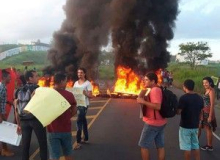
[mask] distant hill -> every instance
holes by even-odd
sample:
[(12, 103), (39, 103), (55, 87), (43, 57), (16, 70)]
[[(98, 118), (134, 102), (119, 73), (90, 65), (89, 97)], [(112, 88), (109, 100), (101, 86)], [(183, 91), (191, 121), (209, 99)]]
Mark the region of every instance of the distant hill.
[(8, 50), (19, 47), (22, 45), (12, 44), (3, 44), (1, 45), (0, 46), (0, 53), (5, 51)]
[(21, 68), (23, 67), (22, 63), (25, 61), (33, 61), (33, 65), (30, 66), (37, 66), (41, 68), (42, 68), (50, 63), (49, 62), (47, 59), (47, 52), (43, 51), (29, 51), (27, 52), (23, 52), (19, 54), (8, 57), (0, 61), (0, 68), (5, 68), (12, 67)]

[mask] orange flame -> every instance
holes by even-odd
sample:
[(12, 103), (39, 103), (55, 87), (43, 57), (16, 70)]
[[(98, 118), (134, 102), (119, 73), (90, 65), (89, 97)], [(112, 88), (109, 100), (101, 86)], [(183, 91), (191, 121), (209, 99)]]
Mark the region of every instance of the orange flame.
[(163, 82), (163, 78), (161, 74), (162, 69), (159, 69), (155, 72), (158, 78), (158, 85), (161, 86)]
[(70, 80), (68, 80), (67, 83), (66, 88), (72, 88), (74, 84), (74, 81)]
[(117, 69), (117, 80), (115, 84), (114, 92), (126, 93), (131, 94), (139, 94), (140, 90), (140, 84), (141, 80), (140, 79), (134, 72), (131, 68), (126, 68), (122, 66), (118, 66)]
[(111, 94), (110, 89), (107, 89), (106, 94), (110, 96), (111, 96)]
[[(54, 84), (54, 77), (53, 76), (51, 77), (41, 77), (38, 81), (38, 85), (41, 87), (48, 87), (53, 88)], [(66, 88), (72, 88), (74, 84), (74, 81), (70, 80), (68, 80), (67, 83)]]
[[(140, 90), (144, 88), (143, 82), (140, 78), (140, 77), (133, 72), (131, 68), (126, 68), (122, 66), (118, 66), (117, 70), (117, 80), (115, 84), (114, 92), (117, 92), (131, 94), (136, 94), (136, 95), (140, 93)], [(162, 85), (163, 79), (161, 73), (161, 69), (160, 69), (155, 72), (157, 74), (158, 80), (158, 85)]]
[(95, 96), (99, 95), (100, 94), (98, 85), (93, 81), (91, 81), (92, 87), (92, 95)]

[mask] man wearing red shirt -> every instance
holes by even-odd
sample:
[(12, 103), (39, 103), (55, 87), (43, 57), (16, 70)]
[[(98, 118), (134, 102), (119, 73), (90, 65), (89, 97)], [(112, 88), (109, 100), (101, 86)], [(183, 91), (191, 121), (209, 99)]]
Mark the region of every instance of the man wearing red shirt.
[(51, 124), (47, 126), (48, 135), (47, 136), (50, 159), (57, 160), (60, 158), (61, 154), (61, 149), (62, 149), (63, 156), (64, 154), (66, 160), (72, 160), (71, 156), (72, 150), (72, 145), (71, 124), (71, 118), (76, 112), (76, 102), (74, 97), (72, 93), (68, 91), (65, 90), (67, 79), (66, 75), (62, 73), (56, 73), (54, 77), (54, 89), (60, 93), (71, 105), (71, 107), (64, 112), (64, 113), (54, 120)]
[(156, 74), (152, 72), (145, 75), (144, 80), (144, 86), (145, 88), (149, 88), (151, 89), (146, 101), (144, 98), (140, 97), (137, 98), (137, 103), (147, 106), (146, 107), (145, 113), (143, 113), (144, 128), (143, 128), (141, 136), (139, 141), (139, 145), (141, 149), (142, 160), (150, 160), (150, 154), (149, 150), (154, 147), (154, 144), (156, 146), (158, 155), (158, 160), (163, 160), (165, 159), (164, 140), (164, 129), (167, 122), (167, 120), (160, 115), (159, 110), (161, 109), (162, 97), (162, 93), (161, 89), (157, 86), (158, 79)]

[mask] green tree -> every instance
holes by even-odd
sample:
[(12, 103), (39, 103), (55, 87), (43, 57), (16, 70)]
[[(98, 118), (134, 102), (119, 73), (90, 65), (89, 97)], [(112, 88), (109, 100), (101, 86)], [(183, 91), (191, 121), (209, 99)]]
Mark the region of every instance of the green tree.
[(207, 58), (212, 57), (212, 54), (209, 47), (207, 42), (198, 42), (196, 43), (192, 42), (188, 42), (185, 44), (180, 44), (179, 47), (180, 53), (177, 54), (184, 56), (185, 60), (189, 62), (191, 68), (194, 69), (196, 68), (196, 64)]

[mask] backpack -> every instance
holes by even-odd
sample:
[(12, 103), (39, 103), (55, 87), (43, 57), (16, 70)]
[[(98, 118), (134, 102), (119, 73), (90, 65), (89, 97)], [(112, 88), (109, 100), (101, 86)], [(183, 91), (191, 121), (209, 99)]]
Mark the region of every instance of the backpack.
[(162, 102), (160, 111), (159, 111), (162, 117), (165, 118), (170, 118), (175, 116), (176, 114), (177, 109), (178, 105), (178, 102), (177, 97), (173, 92), (169, 90), (165, 87), (161, 87), (162, 93)]
[(28, 114), (23, 112), (25, 111), (23, 111), (26, 106), (30, 100), (31, 99), (31, 95), (33, 91), (30, 87), (26, 86), (25, 86), (20, 89), (19, 90), (17, 94), (17, 99), (18, 101), (17, 106), (17, 110), (20, 117), (28, 116), (26, 115)]

